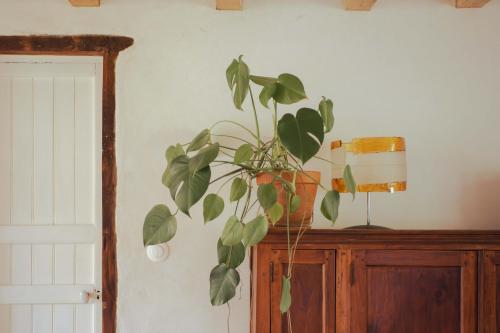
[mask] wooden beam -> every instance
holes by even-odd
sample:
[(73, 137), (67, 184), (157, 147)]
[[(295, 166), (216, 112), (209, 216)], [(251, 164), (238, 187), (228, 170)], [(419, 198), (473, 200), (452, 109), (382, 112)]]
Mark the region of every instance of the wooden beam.
[(491, 0), (456, 0), (456, 8), (478, 8), (482, 7)]
[(344, 0), (344, 6), (346, 10), (363, 11), (367, 11), (371, 10), (372, 7), (376, 0)]
[(69, 1), (73, 6), (78, 7), (99, 7), (100, 5), (100, 0), (69, 0)]
[(243, 0), (216, 0), (216, 9), (219, 10), (242, 10), (243, 8)]

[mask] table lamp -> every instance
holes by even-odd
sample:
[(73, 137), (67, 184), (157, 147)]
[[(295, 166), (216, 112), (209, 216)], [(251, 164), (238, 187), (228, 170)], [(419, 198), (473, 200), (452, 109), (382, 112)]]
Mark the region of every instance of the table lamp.
[(331, 142), (332, 160), (332, 188), (340, 193), (344, 193), (348, 192), (343, 177), (344, 170), (346, 165), (350, 165), (352, 174), (357, 186), (357, 192), (367, 192), (367, 218), (366, 225), (355, 226), (350, 228), (385, 228), (371, 225), (371, 201), (370, 194), (373, 192), (387, 192), (406, 191), (406, 152), (405, 139), (401, 137), (365, 137), (363, 138), (355, 138), (350, 142), (344, 142), (340, 140)]

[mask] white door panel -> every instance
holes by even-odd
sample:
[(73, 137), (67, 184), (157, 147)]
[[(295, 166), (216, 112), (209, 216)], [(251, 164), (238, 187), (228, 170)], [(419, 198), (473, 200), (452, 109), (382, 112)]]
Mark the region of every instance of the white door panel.
[[(0, 56), (0, 333), (102, 333), (102, 305), (100, 292), (102, 288), (102, 266), (101, 149), (102, 59), (98, 57)], [(95, 297), (84, 298), (86, 292)]]

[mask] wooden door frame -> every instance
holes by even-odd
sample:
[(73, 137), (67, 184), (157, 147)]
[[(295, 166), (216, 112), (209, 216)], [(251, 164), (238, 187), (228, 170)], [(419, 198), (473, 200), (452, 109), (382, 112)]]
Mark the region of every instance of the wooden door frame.
[(494, 333), (499, 331), (497, 315), (500, 304), (497, 303), (497, 296), (500, 292), (497, 288), (497, 271), (500, 266), (500, 251), (482, 251), (480, 258), (480, 287), (481, 307), (479, 313), (479, 325), (480, 323), (479, 332), (482, 333)]
[(102, 230), (103, 236), (102, 259), (103, 315), (103, 333), (116, 333), (117, 283), (116, 236), (115, 220), (117, 172), (116, 163), (115, 140), (115, 66), (117, 57), (120, 51), (124, 50), (133, 44), (133, 38), (118, 36), (92, 35), (60, 36), (0, 36), (0, 54), (35, 55), (71, 55), (75, 56), (90, 55), (103, 56), (102, 117)]

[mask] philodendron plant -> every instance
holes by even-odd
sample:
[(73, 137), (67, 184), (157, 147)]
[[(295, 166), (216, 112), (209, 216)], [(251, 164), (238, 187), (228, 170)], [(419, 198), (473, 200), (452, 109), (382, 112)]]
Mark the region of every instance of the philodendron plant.
[[(316, 156), (324, 140), (324, 135), (332, 130), (334, 122), (332, 101), (323, 97), (317, 108), (300, 107), (295, 114), (288, 113), (279, 116), (278, 105), (290, 105), (306, 99), (306, 94), (302, 83), (298, 77), (290, 74), (282, 74), (277, 77), (253, 76), (241, 56), (233, 60), (225, 72), (236, 109), (242, 110), (249, 95), (255, 126), (254, 131), (239, 122), (225, 120), (215, 123), (211, 128), (202, 130), (190, 143), (170, 145), (166, 151), (167, 166), (161, 181), (169, 189), (172, 200), (177, 208), (174, 212), (163, 204), (155, 205), (146, 216), (143, 229), (144, 246), (166, 243), (174, 237), (177, 227), (176, 215), (180, 212), (190, 217), (190, 208), (202, 199), (204, 223), (208, 223), (222, 214), (228, 202), (234, 206), (217, 243), (218, 262), (210, 274), (210, 300), (213, 305), (223, 305), (235, 296), (240, 277), (237, 268), (243, 261), (248, 248), (261, 242), (268, 232), (269, 226), (283, 220), (290, 241), (290, 215), (299, 209), (303, 200), (298, 194), (296, 181), (298, 174), (304, 176), (303, 164), (314, 157), (330, 163), (327, 159)], [(293, 242), (289, 241), (288, 251), (290, 260), (288, 272), (284, 275), (280, 308), (283, 313), (287, 312), (291, 304), (291, 278), (294, 253), (304, 228), (302, 224)], [(316, 184), (326, 191), (321, 204), (321, 213), (333, 223), (338, 215), (339, 193)], [(274, 135), (268, 140), (262, 139), (257, 106), (253, 91), (255, 87), (260, 89), (259, 99)], [(215, 132), (215, 128), (222, 123), (229, 124), (248, 134), (249, 140), (243, 138)], [(345, 167), (344, 181), (354, 197), (356, 187), (349, 167)], [(272, 182), (258, 185), (254, 180), (264, 173), (272, 174)], [(212, 170), (221, 166), (226, 173), (213, 179)], [(230, 185), (229, 198), (223, 198), (220, 194), (223, 187)], [(218, 142), (217, 138), (238, 143), (234, 146)], [(214, 191), (207, 194), (209, 187)]]

